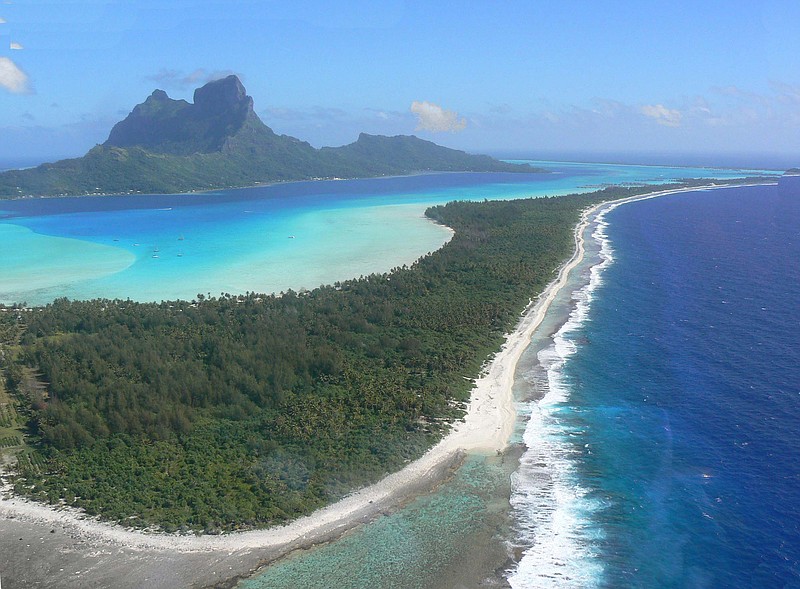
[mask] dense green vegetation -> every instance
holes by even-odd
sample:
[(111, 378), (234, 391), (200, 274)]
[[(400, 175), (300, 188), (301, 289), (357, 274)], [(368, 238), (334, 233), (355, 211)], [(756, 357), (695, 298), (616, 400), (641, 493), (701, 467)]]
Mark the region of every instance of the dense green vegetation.
[(547, 199), (485, 203), (453, 203), (429, 210), (430, 217), (457, 229), (452, 242), (410, 267), (299, 293), (270, 296), (252, 294), (156, 304), (101, 300), (74, 303), (63, 299), (19, 315), (24, 325), (17, 362), (7, 370), (9, 385), (18, 391), (20, 369), (36, 369), (48, 388), (26, 387), (24, 398), (35, 443), (34, 460), (21, 462), (16, 490), (53, 503), (62, 500), (108, 518), (133, 524), (210, 530), (273, 524), (312, 510), (420, 455), (459, 414), (482, 363), (500, 344), (531, 296), (542, 289), (572, 248), (572, 230), (581, 209), (609, 193)]
[(102, 300), (71, 302), (63, 298), (43, 308), (0, 312), (6, 330), (18, 343), (1, 355), (7, 387), (16, 395), (19, 413), (27, 417), (31, 449), (21, 459), (13, 484), (18, 492), (53, 503), (64, 502), (130, 525), (211, 531), (271, 525), (310, 511), (422, 454), (459, 417), (481, 365), (498, 348), (533, 295), (541, 291), (573, 248), (572, 231), (582, 209), (593, 203), (652, 190), (648, 188), (611, 188), (594, 194), (502, 202), (453, 203), (428, 210), (428, 216), (457, 230), (451, 242), (413, 265), (305, 292), (276, 295), (248, 294), (155, 304)]
[(0, 173), (0, 198), (35, 196), (133, 193), (170, 193), (223, 188), (261, 183), (336, 177), (356, 178), (430, 171), (525, 172), (541, 171), (528, 166), (502, 162), (489, 157), (446, 148), (411, 136), (384, 137), (362, 134), (356, 142), (343, 147), (316, 149), (306, 142), (288, 136), (275, 134), (254, 112), (252, 101), (235, 75), (209, 83), (195, 91), (194, 103), (170, 99), (163, 91), (157, 90), (125, 118), (114, 126), (106, 142), (93, 148), (83, 157), (45, 164), (34, 168)]

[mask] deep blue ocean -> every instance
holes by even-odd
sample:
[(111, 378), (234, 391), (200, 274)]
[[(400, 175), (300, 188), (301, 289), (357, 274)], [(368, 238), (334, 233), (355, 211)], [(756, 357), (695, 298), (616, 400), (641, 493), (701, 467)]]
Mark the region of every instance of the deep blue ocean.
[(510, 578), (514, 587), (573, 587), (708, 588), (800, 587), (800, 220), (800, 190), (759, 186), (683, 193), (623, 205), (607, 213), (593, 237), (602, 248), (590, 277), (573, 295), (574, 311), (548, 347), (540, 352), (539, 386), (547, 393), (534, 407), (524, 440), (539, 449), (524, 456), (512, 500), (528, 552)]
[[(549, 319), (553, 329), (531, 345), (530, 391), (519, 394), (520, 440), (527, 446), (511, 479), (511, 534), (499, 523), (508, 507), (508, 468), (473, 457), (450, 483), (335, 542), (276, 563), (242, 587), (437, 587), (471, 586), (469, 581), (452, 581), (489, 542), (523, 556), (503, 574), (513, 587), (800, 588), (800, 327), (800, 190), (757, 186), (681, 193), (616, 207), (587, 232), (587, 258)], [(564, 194), (614, 183), (657, 185), (678, 177), (736, 177), (748, 174), (740, 170), (542, 162), (551, 175), (445, 174), (373, 180), (287, 184), (205, 194), (66, 199), (34, 199), (0, 203), (0, 245), (15, 255), (0, 258), (0, 300), (45, 303), (55, 297), (129, 296), (144, 301), (209, 291), (299, 288), (393, 267), (379, 244), (396, 251), (402, 243), (414, 246), (402, 254), (411, 260), (445, 241), (421, 216), (426, 206), (459, 198), (476, 200)], [(303, 269), (332, 268), (331, 275), (303, 274)]]

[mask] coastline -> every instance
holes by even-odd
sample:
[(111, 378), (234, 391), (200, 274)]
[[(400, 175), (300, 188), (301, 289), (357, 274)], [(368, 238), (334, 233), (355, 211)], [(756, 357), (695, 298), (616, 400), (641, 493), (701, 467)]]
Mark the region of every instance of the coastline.
[[(683, 191), (702, 190), (704, 186), (655, 192), (598, 204), (584, 211), (574, 233), (575, 249), (572, 258), (562, 265), (556, 278), (526, 310), (516, 328), (476, 382), (465, 419), (456, 423), (450, 433), (418, 460), (373, 485), (352, 493), (340, 501), (282, 527), (214, 536), (182, 536), (136, 532), (89, 518), (72, 509), (57, 509), (17, 498), (0, 498), (0, 517), (5, 521), (0, 536), (0, 575), (6, 576), (8, 587), (16, 586), (5, 570), (24, 571), (24, 559), (36, 561), (37, 580), (44, 586), (106, 586), (111, 578), (115, 587), (140, 586), (144, 580), (150, 586), (203, 585), (230, 586), (237, 578), (251, 574), (255, 569), (292, 551), (329, 541), (418, 495), (428, 492), (447, 479), (466, 454), (499, 454), (506, 448), (517, 421), (512, 390), (516, 365), (555, 297), (566, 284), (570, 273), (583, 259), (585, 230), (600, 211), (610, 210), (621, 204)], [(26, 586), (34, 580), (17, 577), (18, 586)], [(22, 542), (29, 551), (19, 549)]]
[[(212, 536), (184, 536), (134, 531), (88, 517), (73, 508), (58, 509), (17, 497), (8, 497), (8, 485), (1, 486), (0, 518), (42, 527), (42, 533), (50, 533), (43, 528), (60, 527), (72, 537), (95, 544), (141, 551), (164, 552), (189, 555), (213, 552), (238, 553), (241, 561), (247, 561), (247, 570), (233, 571), (235, 575), (249, 574), (255, 568), (296, 549), (326, 542), (418, 495), (428, 492), (444, 481), (463, 460), (465, 453), (499, 454), (506, 448), (517, 421), (512, 388), (516, 363), (545, 314), (556, 293), (562, 288), (570, 271), (583, 256), (582, 234), (588, 220), (587, 210), (575, 232), (576, 249), (571, 259), (560, 269), (557, 277), (524, 313), (516, 328), (476, 382), (465, 418), (455, 424), (450, 433), (419, 459), (371, 486), (355, 491), (338, 502), (281, 527)], [(244, 552), (259, 552), (251, 558), (242, 559)], [(5, 539), (0, 537), (0, 551), (4, 551)], [(211, 578), (205, 573), (200, 578)]]
[[(232, 186), (189, 190), (174, 192), (162, 192), (148, 193), (136, 190), (121, 192), (96, 192), (79, 194), (35, 195), (12, 196), (6, 197), (0, 196), (0, 201), (77, 198), (136, 196), (188, 196), (200, 194), (212, 194), (218, 192), (239, 190), (299, 183), (311, 183), (362, 180), (377, 180), (443, 174), (475, 174), (498, 173), (525, 174), (547, 174), (551, 173), (548, 169), (534, 167), (531, 171), (515, 171), (501, 172), (462, 170), (426, 170), (414, 171), (403, 174), (393, 174), (370, 176), (317, 177), (266, 181)], [(20, 171), (39, 167), (38, 165), (27, 168), (0, 170), (0, 174), (11, 171)]]
[[(780, 431), (778, 424), (746, 434), (738, 431), (737, 416), (754, 403), (760, 407), (780, 394), (775, 390), (764, 389), (761, 403), (752, 398), (748, 377), (759, 370), (733, 360), (743, 344), (733, 336), (740, 334), (764, 345), (792, 350), (790, 337), (773, 336), (792, 303), (792, 251), (775, 226), (791, 235), (797, 220), (797, 203), (770, 183), (715, 193), (708, 187), (679, 194), (667, 192), (605, 205), (606, 212), (634, 200), (660, 199), (617, 210), (598, 225), (595, 248), (588, 238), (584, 280), (577, 285), (567, 323), (551, 340), (535, 378), (528, 380), (548, 397), (534, 406), (525, 439), (532, 450), (522, 462), (515, 520), (527, 560), (509, 579), (513, 587), (664, 586), (700, 579), (711, 584), (750, 586), (759, 584), (753, 566), (768, 549), (763, 546), (784, 546), (788, 514), (764, 525), (770, 519), (752, 514), (772, 500), (759, 496), (748, 505), (721, 506), (719, 497), (734, 497), (763, 476), (760, 461), (753, 454), (752, 470), (742, 467), (746, 451), (732, 444), (731, 456), (714, 456), (716, 489), (687, 482), (686, 472), (703, 472), (720, 438), (746, 436), (755, 443), (765, 431)], [(697, 351), (707, 341), (705, 328), (710, 328), (715, 360), (694, 360), (691, 354), (663, 354), (677, 345)], [(775, 286), (780, 295), (753, 299), (749, 297), (779, 275), (787, 280)], [(718, 417), (711, 407), (732, 405), (740, 394), (743, 409)], [(775, 560), (774, 578), (792, 578), (784, 558)], [(795, 364), (775, 359), (762, 364), (761, 372), (772, 377), (771, 368)], [(789, 492), (769, 491), (779, 513)], [(770, 268), (753, 280), (747, 273), (748, 267)], [(762, 437), (762, 449), (773, 449), (777, 438)], [(664, 547), (678, 545), (672, 559), (664, 556)], [(750, 541), (763, 527), (764, 537), (754, 545)], [(770, 385), (792, 380), (776, 374)], [(743, 321), (753, 321), (752, 332), (741, 328)], [(676, 294), (693, 303), (674, 304)], [(710, 418), (718, 428), (703, 429)], [(730, 253), (734, 263), (718, 262)], [(757, 249), (759, 262), (748, 256)], [(718, 500), (706, 502), (703, 493)]]
[[(536, 380), (528, 382), (524, 403), (530, 406), (532, 430), (528, 429), (529, 419), (521, 419), (525, 446), (518, 473), (526, 483), (512, 493), (512, 510), (518, 534), (511, 542), (518, 542), (520, 558), (506, 574), (511, 587), (548, 586), (557, 578), (580, 581), (576, 586), (593, 585), (586, 571), (598, 570), (591, 547), (591, 531), (585, 532), (583, 522), (577, 514), (598, 509), (590, 503), (582, 503), (583, 491), (575, 491), (576, 480), (562, 474), (570, 471), (567, 459), (549, 449), (559, 444), (549, 437), (553, 431), (561, 432), (560, 426), (544, 425), (541, 415), (553, 411), (556, 415), (565, 400), (564, 382), (542, 386)], [(527, 359), (520, 370), (529, 371), (536, 367), (545, 371), (547, 381), (551, 378), (549, 365), (562, 363), (576, 351), (570, 343), (560, 350), (559, 337), (565, 330), (570, 331), (585, 320), (587, 293), (594, 290), (595, 278), (609, 262), (603, 252), (609, 239), (601, 232), (607, 224), (606, 214), (625, 204), (688, 192), (705, 192), (719, 188), (745, 188), (753, 184), (734, 185), (711, 185), (660, 190), (616, 200), (605, 201), (592, 207), (586, 231), (587, 255), (575, 274), (575, 279), (565, 293), (570, 302), (555, 308), (549, 323), (553, 333), (538, 334), (552, 347), (541, 346), (548, 351), (543, 360), (534, 349), (534, 360)], [(574, 542), (576, 538), (584, 538), (583, 550)], [(570, 421), (571, 426), (579, 430), (574, 421)], [(776, 185), (765, 181), (762, 185)]]

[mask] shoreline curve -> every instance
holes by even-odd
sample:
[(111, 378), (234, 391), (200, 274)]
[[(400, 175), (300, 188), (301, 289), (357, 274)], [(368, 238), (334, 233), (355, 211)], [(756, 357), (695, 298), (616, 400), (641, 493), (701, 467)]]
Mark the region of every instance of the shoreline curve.
[[(585, 231), (598, 215), (624, 204), (680, 192), (732, 187), (715, 185), (657, 191), (623, 199), (599, 203), (584, 210), (574, 230), (575, 249), (572, 256), (559, 269), (556, 277), (523, 312), (515, 330), (509, 334), (499, 352), (492, 357), (475, 383), (465, 417), (454, 424), (450, 432), (420, 458), (374, 484), (353, 492), (337, 502), (283, 526), (210, 536), (171, 535), (130, 530), (119, 525), (99, 521), (73, 508), (57, 508), (12, 496), (5, 480), (0, 485), (0, 520), (13, 523), (15, 537), (26, 531), (40, 539), (44, 547), (65, 539), (55, 533), (59, 527), (71, 540), (90, 552), (81, 561), (91, 556), (98, 561), (74, 580), (76, 585), (103, 587), (108, 581), (104, 566), (110, 571), (121, 568), (142, 574), (167, 565), (175, 567), (175, 573), (146, 578), (150, 587), (173, 587), (176, 581), (189, 585), (231, 586), (239, 578), (250, 576), (256, 569), (300, 548), (306, 548), (336, 539), (344, 533), (421, 494), (428, 492), (446, 480), (467, 454), (500, 454), (507, 448), (517, 420), (512, 388), (517, 363), (557, 295), (567, 283), (571, 272), (584, 258)], [(56, 565), (74, 561), (78, 556), (73, 548), (58, 547)], [(142, 579), (131, 574), (124, 581), (116, 576), (116, 586), (140, 586)], [(127, 567), (122, 563), (112, 566), (110, 561), (127, 555), (143, 561)], [(13, 546), (12, 539), (0, 534), (0, 555)], [(52, 578), (47, 586), (66, 586)]]

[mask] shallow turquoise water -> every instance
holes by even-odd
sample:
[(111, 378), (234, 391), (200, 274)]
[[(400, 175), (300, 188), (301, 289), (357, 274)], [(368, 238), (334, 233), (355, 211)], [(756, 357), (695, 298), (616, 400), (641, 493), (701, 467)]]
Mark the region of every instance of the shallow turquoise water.
[[(458, 580), (462, 575), (471, 576), (484, 555), (476, 555), (475, 551), (486, 553), (490, 542), (501, 544), (505, 523), (505, 505), (496, 498), (509, 492), (509, 466), (497, 458), (471, 457), (458, 471), (454, 479), (433, 494), (418, 498), (402, 509), (390, 515), (383, 516), (333, 543), (307, 551), (299, 551), (267, 568), (259, 575), (238, 585), (242, 589), (295, 589), (301, 587), (311, 589), (333, 588), (340, 589), (405, 589), (415, 587), (465, 587)], [(498, 566), (503, 566), (504, 554), (501, 546)]]
[[(0, 248), (16, 254), (0, 257), (0, 302), (43, 304), (61, 295), (73, 298), (112, 297), (152, 300), (195, 297), (197, 293), (297, 290), (373, 272), (386, 271), (439, 247), (450, 233), (422, 216), (426, 207), (456, 199), (503, 199), (564, 194), (619, 183), (662, 183), (686, 177), (731, 178), (752, 174), (739, 170), (535, 162), (553, 172), (541, 175), (483, 174), (442, 174), (373, 180), (303, 183), (207, 194), (66, 199), (0, 203)], [(504, 549), (503, 523), (509, 500), (508, 468), (473, 456), (451, 481), (433, 493), (326, 546), (289, 556), (241, 585), (251, 589), (290, 587), (439, 587), (470, 586), (493, 571), (478, 555)]]
[(192, 299), (199, 293), (209, 294), (297, 290), (390, 269), (408, 263), (441, 246), (451, 233), (424, 218), (425, 208), (457, 199), (490, 200), (563, 194), (615, 183), (662, 183), (678, 178), (701, 176), (723, 178), (747, 175), (747, 171), (735, 170), (547, 162), (533, 162), (552, 171), (548, 174), (435, 174), (407, 177), (346, 181), (306, 182), (193, 195), (147, 195), (89, 198), (38, 199), (0, 202), (0, 249), (14, 254), (0, 258), (0, 303), (44, 304), (62, 296), (77, 299), (101, 297), (154, 301), (179, 298)]
[[(316, 549), (300, 552), (272, 565), (253, 578), (240, 584), (241, 588), (252, 589), (295, 587), (321, 588), (342, 587), (357, 589), (379, 587), (396, 587), (455, 588), (481, 586), (503, 586), (502, 577), (516, 567), (508, 561), (499, 564), (491, 559), (480, 562), (475, 551), (498, 555), (517, 546), (520, 522), (514, 522), (518, 534), (504, 533), (504, 518), (509, 507), (509, 471), (474, 456), (454, 479), (429, 496), (421, 498), (388, 517), (382, 518), (349, 534), (336, 542)], [(595, 258), (599, 253), (599, 245), (591, 241), (587, 243), (587, 260), (577, 270), (551, 310), (518, 371), (515, 393), (520, 401), (530, 398), (531, 390), (536, 384), (523, 376), (537, 360), (538, 353), (549, 345), (551, 336), (565, 321), (572, 307), (571, 292), (586, 283)], [(556, 562), (553, 568), (544, 571), (556, 587), (565, 562)], [(639, 177), (640, 170), (609, 166), (616, 176)], [(521, 442), (523, 422), (513, 442)], [(562, 530), (566, 538), (572, 537), (572, 530)]]
[(2, 280), (3, 288), (24, 291), (46, 288), (57, 282), (58, 275), (68, 275), (78, 280), (121, 273), (135, 261), (135, 256), (121, 249), (75, 239), (36, 234), (26, 227), (8, 224), (0, 224), (0, 243), (4, 244), (5, 255), (2, 264), (3, 269)]

